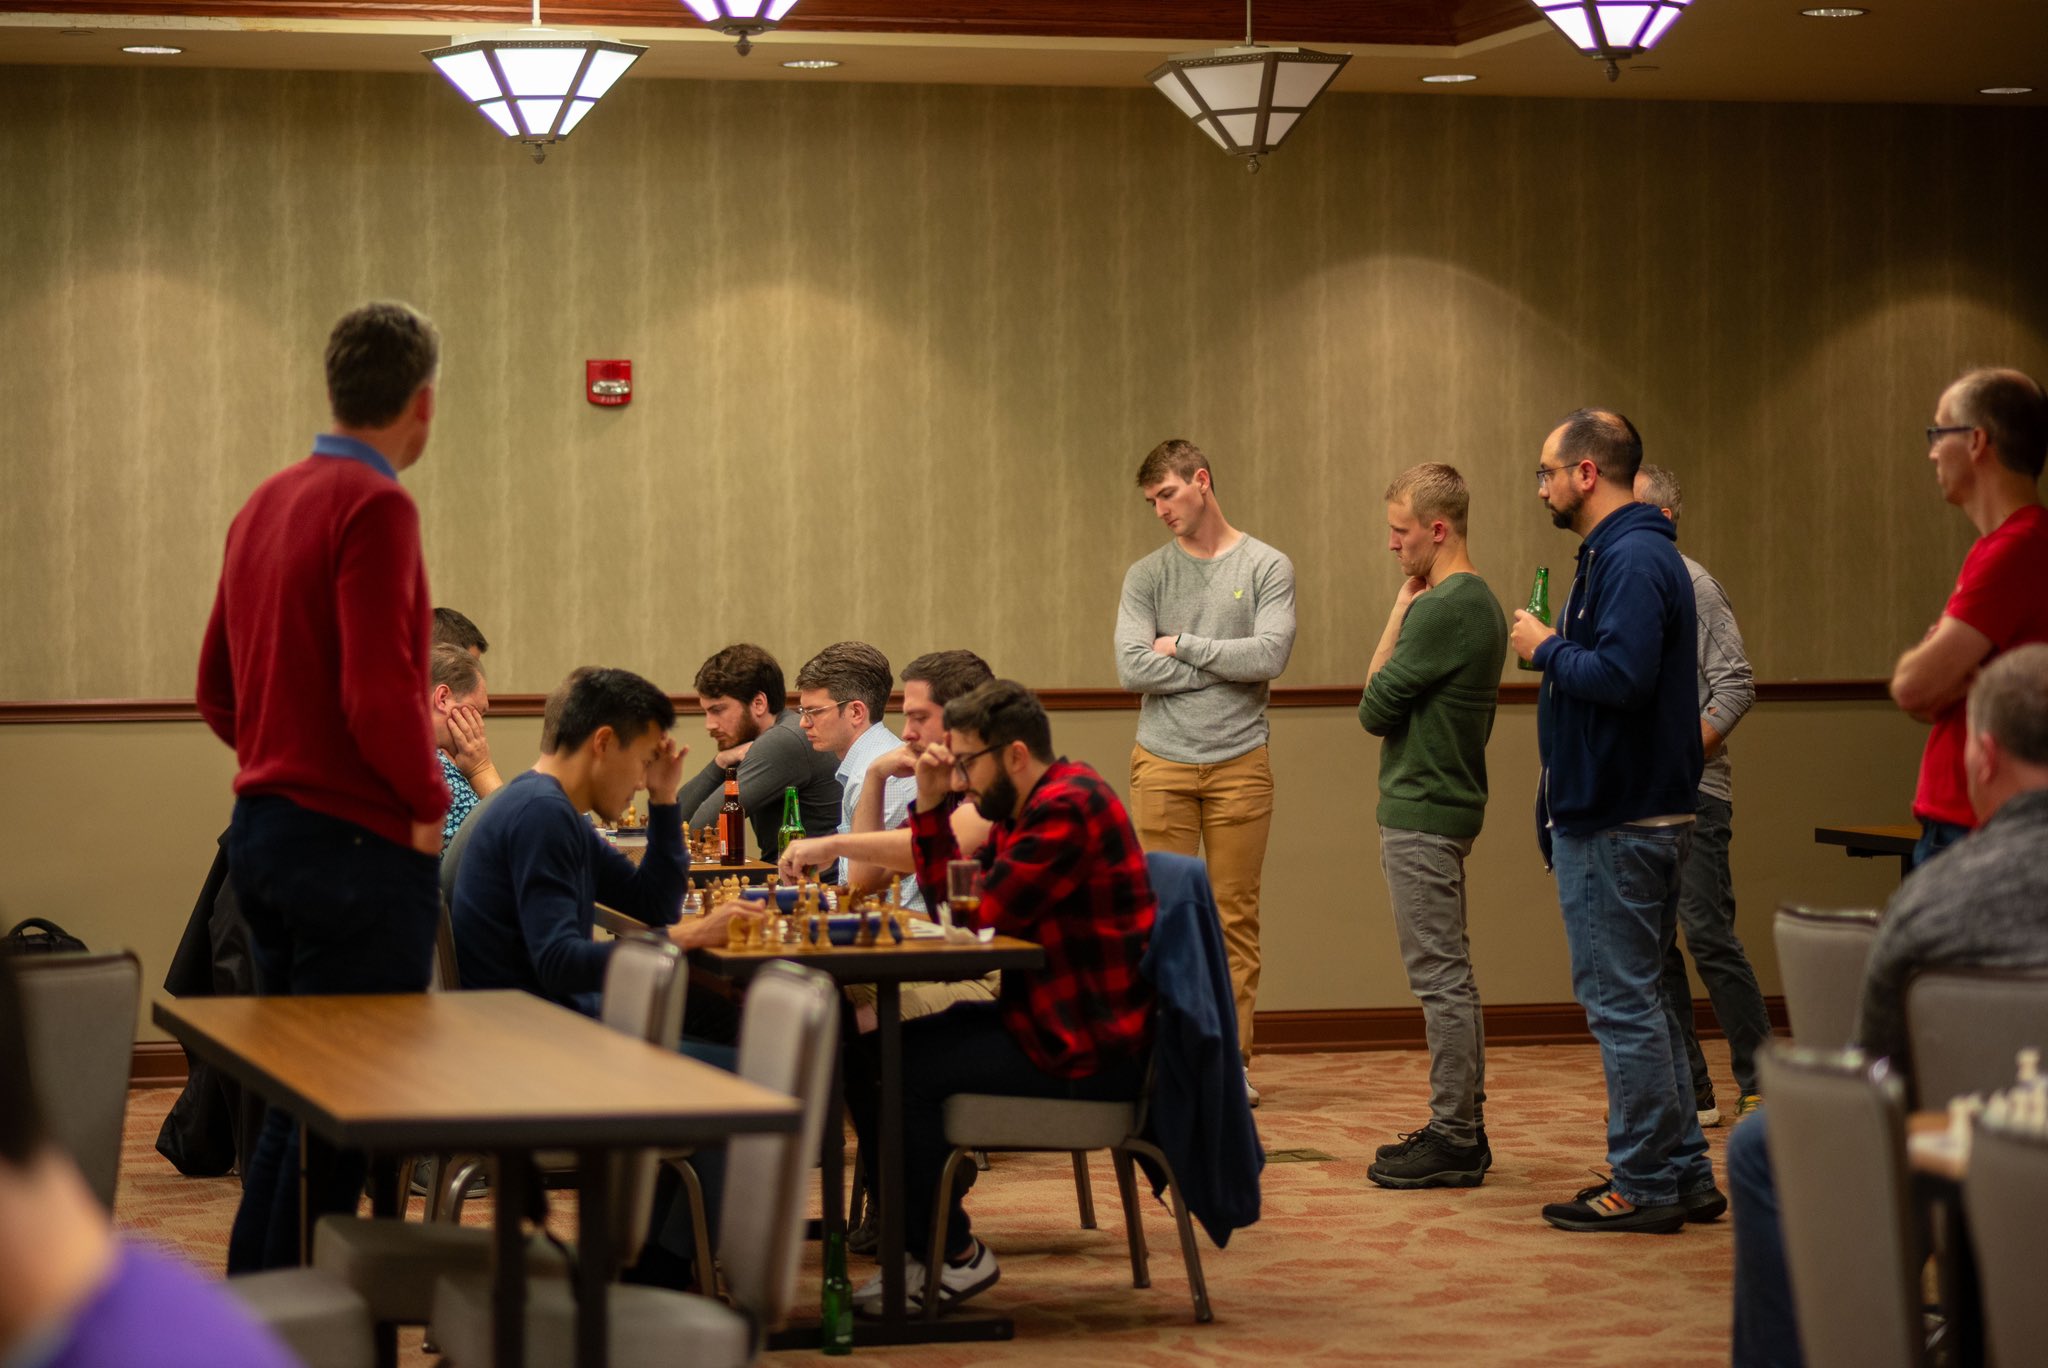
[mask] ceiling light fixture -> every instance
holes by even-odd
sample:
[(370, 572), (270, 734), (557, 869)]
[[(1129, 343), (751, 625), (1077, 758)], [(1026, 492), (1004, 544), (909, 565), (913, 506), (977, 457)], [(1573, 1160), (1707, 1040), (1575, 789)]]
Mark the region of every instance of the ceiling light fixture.
[(1299, 47), (1270, 47), (1253, 44), (1251, 0), (1246, 0), (1246, 36), (1243, 46), (1174, 56), (1148, 74), (1147, 79), (1226, 152), (1246, 158), (1247, 171), (1258, 172), (1261, 158), (1277, 148), (1350, 58), (1350, 54), (1327, 53)]
[(815, 58), (813, 59), (800, 59), (783, 61), (781, 65), (786, 68), (801, 70), (822, 70), (836, 68), (842, 64), (839, 60)]
[(1534, 0), (1537, 7), (1580, 51), (1603, 61), (1609, 82), (1619, 80), (1619, 63), (1651, 49), (1686, 10), (1689, 0)]
[(647, 49), (643, 46), (603, 39), (588, 31), (551, 29), (541, 26), (539, 0), (534, 0), (532, 27), (484, 35), (422, 54), (503, 133), (529, 146), (535, 163), (544, 162), (547, 148), (569, 134)]
[(704, 23), (717, 31), (737, 37), (738, 55), (745, 56), (752, 50), (752, 39), (774, 29), (798, 0), (684, 0)]
[(1424, 83), (1441, 84), (1459, 84), (1473, 82), (1480, 78), (1473, 74), (1453, 73), (1427, 75), (1419, 79)]
[(121, 51), (131, 54), (140, 55), (179, 55), (185, 50), (180, 47), (163, 45), (131, 45), (122, 47)]
[(1864, 16), (1869, 12), (1865, 9), (1858, 7), (1815, 7), (1800, 10), (1802, 16), (1826, 19), (1844, 19)]
[(2034, 88), (2023, 86), (1995, 86), (1991, 87), (1980, 88), (1979, 93), (1984, 95), (2005, 96), (2022, 95), (2032, 93)]

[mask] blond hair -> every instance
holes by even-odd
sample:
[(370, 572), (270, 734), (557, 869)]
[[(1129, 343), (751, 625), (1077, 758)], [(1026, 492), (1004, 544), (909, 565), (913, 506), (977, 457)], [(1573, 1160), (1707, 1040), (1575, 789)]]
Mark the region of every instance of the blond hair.
[(1466, 536), (1470, 499), (1468, 484), (1455, 468), (1445, 463), (1429, 462), (1413, 466), (1398, 474), (1387, 488), (1384, 498), (1388, 503), (1403, 499), (1418, 519), (1429, 521), (1441, 518), (1460, 539)]

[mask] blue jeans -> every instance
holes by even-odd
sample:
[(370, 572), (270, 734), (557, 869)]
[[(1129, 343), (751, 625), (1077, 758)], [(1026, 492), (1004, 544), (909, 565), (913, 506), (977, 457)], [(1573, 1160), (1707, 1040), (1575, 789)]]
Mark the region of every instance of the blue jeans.
[[(427, 987), (440, 905), (439, 860), (346, 822), (269, 795), (238, 799), (228, 839), (230, 875), (251, 933), (259, 992), (269, 995), (421, 992)], [(246, 1172), (227, 1251), (229, 1273), (296, 1265), (300, 1244), (296, 1124), (288, 1111), (269, 1108)], [(367, 1174), (367, 1156), (307, 1137), (307, 1202), (309, 1218), (356, 1211)]]
[(1767, 1111), (1759, 1111), (1735, 1127), (1725, 1151), (1734, 1229), (1734, 1246), (1732, 1368), (1804, 1368), (1785, 1254), (1779, 1208), (1768, 1150)]
[(1663, 1003), (1660, 984), (1663, 960), (1675, 939), (1681, 868), (1692, 836), (1689, 823), (1665, 827), (1619, 826), (1579, 836), (1554, 833), (1553, 861), (1570, 952), (1574, 992), (1600, 1049), (1609, 1100), (1608, 1153), (1616, 1192), (1637, 1205), (1662, 1206), (1714, 1186), (1705, 1138), (1697, 1122), (1685, 1053)]
[(1969, 834), (1971, 829), (1962, 825), (1922, 818), (1921, 822), (1922, 832), (1911, 858), (1911, 869), (1916, 870)]
[[(1727, 801), (1702, 793), (1697, 797), (1693, 839), (1682, 869), (1678, 918), (1684, 938), (1730, 1048), (1732, 1069), (1741, 1095), (1760, 1093), (1755, 1062), (1757, 1052), (1772, 1036), (1764, 997), (1735, 930), (1736, 907), (1729, 863), (1732, 808)], [(1687, 1056), (1693, 1096), (1701, 1102), (1714, 1096), (1711, 1077), (1693, 1027), (1692, 996), (1682, 956), (1675, 943), (1665, 955), (1662, 978), (1663, 997)]]

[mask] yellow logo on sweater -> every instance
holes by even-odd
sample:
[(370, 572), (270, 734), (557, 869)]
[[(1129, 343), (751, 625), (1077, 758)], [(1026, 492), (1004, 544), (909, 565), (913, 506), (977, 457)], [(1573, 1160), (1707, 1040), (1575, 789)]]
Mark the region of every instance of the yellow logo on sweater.
[(1244, 592), (1242, 588), (1238, 588), (1233, 591), (1233, 599), (1241, 600)]

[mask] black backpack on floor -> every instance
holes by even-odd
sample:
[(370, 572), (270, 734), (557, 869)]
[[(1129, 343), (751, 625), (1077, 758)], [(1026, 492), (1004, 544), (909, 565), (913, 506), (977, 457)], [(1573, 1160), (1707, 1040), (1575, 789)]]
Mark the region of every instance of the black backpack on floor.
[(85, 952), (88, 948), (85, 943), (54, 922), (43, 918), (31, 917), (20, 922), (0, 939), (0, 954), (36, 955), (69, 952)]

